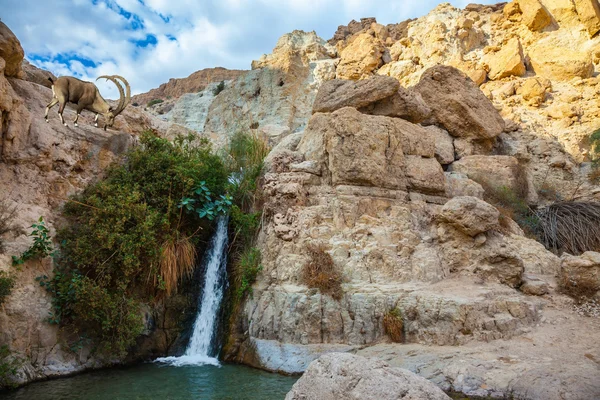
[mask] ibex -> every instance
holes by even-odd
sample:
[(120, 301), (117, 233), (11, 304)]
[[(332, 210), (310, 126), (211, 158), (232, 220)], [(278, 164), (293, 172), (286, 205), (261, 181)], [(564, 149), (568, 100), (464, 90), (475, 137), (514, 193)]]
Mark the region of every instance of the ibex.
[[(66, 127), (67, 125), (62, 115), (67, 101), (76, 104), (76, 116), (74, 122), (74, 126), (78, 126), (77, 121), (82, 110), (86, 109), (95, 113), (94, 123), (97, 128), (98, 124), (98, 117), (100, 113), (104, 116), (105, 120), (104, 130), (113, 125), (115, 117), (121, 113), (130, 101), (130, 87), (127, 81), (121, 76), (114, 75), (110, 76), (101, 76), (95, 80), (103, 78), (114, 82), (118, 89), (120, 94), (119, 103), (114, 110), (101, 95), (98, 89), (94, 83), (83, 81), (73, 77), (64, 76), (59, 78), (54, 81), (50, 78), (48, 78), (52, 84), (53, 100), (46, 106), (45, 117), (46, 122), (48, 122), (48, 115), (50, 108), (59, 103), (59, 108), (58, 113), (61, 121)], [(125, 85), (126, 89), (126, 96), (123, 87), (118, 83), (117, 79), (122, 81)]]

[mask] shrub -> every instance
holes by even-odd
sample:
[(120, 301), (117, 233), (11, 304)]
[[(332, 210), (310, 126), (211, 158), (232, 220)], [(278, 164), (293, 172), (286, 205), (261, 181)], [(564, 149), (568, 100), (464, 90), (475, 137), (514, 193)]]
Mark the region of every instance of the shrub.
[(0, 305), (2, 305), (6, 297), (10, 295), (15, 284), (15, 279), (7, 273), (3, 271), (0, 271)]
[(547, 207), (541, 208), (535, 212), (539, 222), (539, 233), (540, 241), (549, 249), (557, 253), (566, 252), (576, 255), (581, 254), (586, 251), (600, 251), (600, 236), (599, 232), (600, 222), (600, 203), (590, 202), (583, 202), (566, 201), (553, 204)]
[(33, 244), (24, 252), (19, 257), (15, 256), (12, 256), (12, 262), (13, 266), (19, 266), (31, 259), (41, 259), (53, 254), (53, 247), (48, 228), (46, 226), (43, 217), (39, 217), (38, 222), (32, 225), (33, 230), (29, 236), (33, 237)]
[(2, 235), (16, 229), (13, 223), (16, 216), (17, 209), (17, 205), (11, 206), (9, 201), (8, 196), (4, 195), (0, 198), (0, 253), (4, 253), (4, 244), (1, 238)]
[(390, 338), (393, 342), (400, 343), (404, 342), (403, 320), (400, 312), (396, 307), (385, 314), (383, 318), (383, 323), (385, 332)]
[(590, 172), (588, 176), (588, 180), (593, 184), (600, 184), (600, 129), (598, 129), (591, 134), (589, 139), (590, 143), (590, 151), (592, 163), (592, 167)]
[[(56, 258), (55, 274), (52, 280), (42, 276), (39, 282), (54, 294), (52, 322), (71, 327), (98, 341), (100, 349), (108, 353), (123, 356), (142, 330), (140, 307), (142, 303), (150, 303), (175, 291), (181, 280), (190, 274), (195, 264), (195, 248), (200, 242), (198, 231), (209, 223), (196, 212), (196, 208), (203, 208), (225, 190), (228, 174), (220, 158), (212, 152), (207, 140), (199, 140), (194, 136), (180, 137), (173, 143), (147, 132), (142, 135), (140, 145), (128, 153), (124, 164), (110, 167), (104, 179), (91, 185), (64, 207), (64, 214), (69, 224), (57, 234), (62, 247)], [(190, 212), (182, 204), (185, 199), (191, 197), (201, 183), (208, 193)]]
[(0, 388), (12, 388), (16, 386), (16, 383), (13, 378), (22, 364), (22, 360), (19, 358), (13, 355), (7, 345), (2, 345), (0, 348)]
[(225, 83), (226, 82), (222, 81), (213, 89), (213, 95), (216, 96), (220, 93), (225, 89)]
[(236, 271), (235, 270), (236, 286), (237, 290), (236, 291), (237, 298), (241, 300), (248, 294), (252, 294), (252, 285), (256, 280), (258, 273), (262, 270), (261, 259), (261, 254), (259, 249), (254, 246), (243, 251), (235, 265)]
[(153, 106), (154, 105), (162, 103), (165, 100), (159, 99), (154, 99), (150, 101), (149, 101), (146, 106), (149, 107)]
[(309, 287), (318, 289), (323, 294), (328, 294), (336, 300), (340, 300), (343, 294), (342, 285), (342, 275), (336, 267), (330, 255), (325, 250), (324, 246), (320, 245), (308, 244), (305, 249), (309, 259), (303, 268), (302, 275), (303, 282)]

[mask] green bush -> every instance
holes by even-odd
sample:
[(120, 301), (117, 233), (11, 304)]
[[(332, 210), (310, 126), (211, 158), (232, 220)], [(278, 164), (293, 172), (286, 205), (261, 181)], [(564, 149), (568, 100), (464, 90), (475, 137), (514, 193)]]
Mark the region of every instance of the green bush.
[(236, 295), (239, 300), (243, 299), (247, 295), (252, 293), (252, 285), (256, 280), (258, 273), (262, 270), (261, 259), (261, 254), (259, 249), (255, 247), (251, 247), (244, 250), (240, 256), (236, 264), (236, 276), (239, 281), (236, 285)]
[(225, 83), (226, 82), (222, 81), (213, 89), (213, 95), (216, 96), (220, 93), (225, 89)]
[(15, 279), (7, 273), (3, 271), (0, 271), (0, 305), (2, 305), (6, 297), (10, 295), (15, 284)]
[(150, 101), (149, 101), (146, 106), (149, 107), (153, 106), (154, 105), (162, 103), (165, 100), (159, 99), (154, 99)]
[(600, 184), (600, 128), (591, 134), (589, 139), (590, 143), (590, 151), (592, 164), (592, 168), (589, 174), (588, 178), (591, 184)]
[(5, 388), (11, 388), (16, 386), (13, 378), (22, 364), (22, 360), (19, 358), (14, 356), (6, 344), (5, 345), (0, 346), (0, 389)]
[(29, 236), (33, 237), (33, 243), (30, 248), (25, 251), (18, 257), (12, 255), (12, 262), (13, 266), (19, 266), (31, 259), (40, 259), (52, 255), (53, 251), (53, 247), (48, 228), (46, 226), (43, 217), (39, 217), (38, 222), (32, 225), (33, 230)]
[(141, 145), (128, 153), (124, 164), (111, 166), (104, 179), (91, 185), (64, 207), (67, 227), (59, 232), (60, 252), (56, 258), (55, 275), (51, 280), (43, 276), (39, 282), (54, 294), (54, 313), (51, 317), (51, 322), (67, 325), (97, 341), (101, 350), (110, 354), (123, 355), (143, 330), (140, 309), (141, 303), (150, 303), (176, 289), (179, 281), (194, 268), (195, 248), (199, 243), (198, 231), (209, 223), (196, 212), (187, 212), (181, 204), (202, 184), (210, 194), (196, 205), (202, 209), (225, 191), (228, 173), (220, 157), (212, 153), (209, 141), (196, 139), (195, 136), (181, 137), (173, 143), (147, 132), (141, 136)]

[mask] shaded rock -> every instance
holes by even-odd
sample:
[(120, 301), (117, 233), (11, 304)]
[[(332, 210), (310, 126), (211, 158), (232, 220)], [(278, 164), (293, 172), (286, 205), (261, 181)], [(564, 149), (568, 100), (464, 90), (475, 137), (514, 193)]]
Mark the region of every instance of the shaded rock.
[(465, 196), (459, 196), (452, 199), (443, 206), (441, 214), (441, 218), (463, 232), (472, 237), (498, 227), (499, 210), (482, 200), (475, 197)]
[(596, 252), (588, 251), (579, 256), (573, 256), (565, 253), (561, 258), (561, 262), (559, 274), (559, 280), (562, 287), (569, 293), (579, 296), (593, 297), (600, 289), (600, 253)]
[(446, 182), (444, 172), (438, 161), (434, 158), (425, 158), (420, 156), (408, 155), (406, 158), (406, 175), (408, 179), (409, 189), (419, 192), (428, 194), (441, 195), (445, 194)]
[(18, 39), (8, 27), (4, 23), (0, 21), (0, 58), (4, 59), (6, 63), (4, 75), (8, 77), (16, 77), (20, 78), (21, 68), (21, 63), (24, 58), (24, 52)]
[(454, 148), (453, 139), (448, 133), (448, 132), (434, 125), (426, 126), (425, 129), (432, 133), (434, 138), (435, 144), (435, 156), (439, 163), (443, 165), (446, 165), (454, 162)]
[(559, 46), (549, 44), (547, 45), (539, 45), (530, 50), (529, 55), (532, 66), (536, 74), (552, 80), (566, 81), (576, 77), (585, 78), (591, 77), (594, 71), (594, 66), (590, 56), (586, 53)]
[(539, 31), (552, 23), (552, 17), (546, 8), (537, 0), (514, 0), (517, 2), (522, 13), (522, 18), (521, 22), (533, 31)]
[(345, 49), (340, 54), (341, 58), (336, 70), (336, 77), (339, 79), (349, 79), (354, 80), (363, 79), (372, 75), (375, 69), (379, 67), (382, 63), (382, 58), (384, 51), (383, 43), (378, 39), (367, 33), (361, 33), (353, 39)]
[(575, 7), (580, 20), (586, 27), (591, 38), (600, 30), (600, 6), (597, 0), (574, 0)]
[(454, 172), (446, 172), (446, 195), (450, 198), (461, 196), (470, 196), (482, 199), (485, 191), (480, 184), (468, 178), (465, 174)]
[(285, 400), (337, 400), (341, 399), (356, 400), (408, 400), (412, 399), (447, 400), (451, 399), (444, 392), (432, 383), (407, 370), (390, 367), (386, 362), (379, 360), (371, 360), (366, 358), (345, 353), (330, 353), (322, 356), (311, 363), (303, 375), (294, 385), (291, 390), (286, 396)]
[(324, 82), (317, 93), (313, 107), (313, 113), (318, 112), (331, 112), (347, 106), (357, 108), (361, 108), (393, 95), (397, 92), (400, 87), (399, 82), (395, 79), (390, 77), (378, 75), (364, 80), (357, 81), (336, 79)]
[(484, 95), (474, 82), (456, 68), (445, 66), (436, 66), (425, 71), (419, 82), (414, 88), (416, 92), (420, 93), (425, 102), (432, 110), (433, 117), (448, 130), (451, 135), (457, 137), (469, 137), (483, 139), (491, 139), (500, 134), (504, 128), (504, 121), (489, 99)]
[(420, 94), (411, 90), (401, 87), (393, 95), (377, 102), (360, 110), (362, 112), (369, 114), (400, 118), (407, 120), (413, 123), (418, 123), (427, 119), (431, 115), (431, 110), (423, 100)]
[(50, 72), (36, 67), (24, 59), (22, 63), (21, 67), (25, 75), (24, 79), (31, 82), (50, 88), (52, 84), (48, 79), (49, 78), (56, 80), (56, 76)]
[(523, 283), (519, 288), (524, 294), (537, 296), (541, 296), (545, 294), (549, 293), (549, 288), (547, 283), (537, 278), (526, 276)]
[(497, 53), (489, 53), (484, 59), (489, 67), (488, 77), (492, 80), (497, 80), (512, 76), (521, 76), (525, 74), (526, 70), (523, 52), (520, 42), (518, 38), (512, 38)]

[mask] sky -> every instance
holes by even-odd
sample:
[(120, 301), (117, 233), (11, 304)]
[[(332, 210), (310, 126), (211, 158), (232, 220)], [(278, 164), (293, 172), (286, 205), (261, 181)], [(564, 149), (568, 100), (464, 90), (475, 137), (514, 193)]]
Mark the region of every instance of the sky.
[[(271, 52), (279, 37), (296, 29), (315, 32), (325, 40), (331, 38), (338, 26), (363, 17), (376, 17), (381, 24), (395, 23), (425, 15), (440, 2), (433, 0), (155, 0), (0, 0), (0, 18), (18, 37), (25, 51), (26, 58), (34, 65), (49, 70), (58, 76), (69, 75), (92, 81), (98, 76), (117, 74), (127, 78), (134, 94), (145, 92), (173, 78), (183, 78), (200, 69), (220, 66), (232, 69), (250, 69), (251, 61)], [(118, 98), (118, 92), (112, 84), (99, 81), (97, 85), (106, 98)], [(462, 8), (472, 0), (452, 0), (452, 5)], [(479, 3), (491, 4), (498, 1), (480, 0)]]

